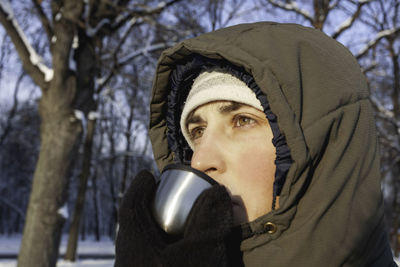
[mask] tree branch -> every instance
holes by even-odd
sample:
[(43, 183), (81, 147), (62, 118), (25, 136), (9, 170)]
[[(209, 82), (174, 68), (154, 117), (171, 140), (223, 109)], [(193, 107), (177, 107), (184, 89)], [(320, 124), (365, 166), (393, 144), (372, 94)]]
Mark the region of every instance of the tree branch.
[[(132, 60), (141, 55), (142, 55), (159, 50), (163, 50), (174, 45), (176, 43), (160, 43), (158, 44), (154, 44), (149, 47), (146, 47), (127, 56), (123, 59), (119, 61), (114, 61), (114, 63), (108, 75), (97, 80), (98, 87), (97, 89), (97, 93), (98, 93), (103, 89), (113, 76), (116, 71), (127, 64), (132, 62)], [(118, 57), (114, 57), (115, 59)]]
[[(115, 31), (117, 30), (128, 21), (135, 17), (135, 18), (146, 17), (156, 15), (160, 13), (168, 7), (183, 0), (171, 0), (173, 1), (163, 2), (159, 3), (156, 8), (150, 8), (146, 7), (139, 9), (132, 9), (127, 13), (116, 17), (111, 21), (107, 18), (102, 19), (95, 27), (91, 27), (89, 22), (89, 18), (86, 18), (86, 27), (88, 36), (94, 36), (99, 32), (105, 30)], [(89, 14), (89, 12), (86, 13)]]
[(183, 0), (173, 0), (169, 1), (165, 1), (158, 4), (157, 7), (153, 8), (143, 7), (145, 8), (133, 10), (133, 12), (135, 15), (142, 16), (148, 16), (155, 15), (160, 13), (165, 9), (170, 6), (179, 2)]
[(0, 2), (0, 22), (3, 26), (10, 37), (17, 51), (22, 62), (24, 68), (26, 72), (30, 75), (33, 80), (39, 87), (43, 89), (47, 87), (47, 82), (52, 79), (52, 70), (45, 66), (42, 59), (36, 52), (27, 40), (24, 34), (20, 28), (12, 12), (11, 8), (7, 8), (4, 3), (10, 3), (6, 1), (2, 1), (4, 2)]
[(358, 60), (367, 54), (368, 51), (373, 48), (377, 46), (377, 45), (383, 38), (387, 38), (393, 36), (394, 36), (400, 33), (400, 27), (398, 28), (391, 29), (389, 30), (385, 30), (378, 33), (374, 39), (369, 42), (366, 46), (359, 51), (355, 57)]
[[(381, 131), (383, 130), (381, 128), (377, 128), (377, 130), (378, 130), (381, 144), (382, 144), (396, 151), (396, 153), (400, 153), (400, 148), (396, 139), (392, 138), (394, 137), (390, 135), (386, 135), (388, 134)], [(391, 161), (393, 160), (392, 158)]]
[(342, 0), (337, 0), (337, 1), (332, 3), (331, 1), (329, 4), (329, 8), (328, 6), (329, 10), (332, 10), (336, 8), (341, 1)]
[(221, 24), (221, 27), (226, 27), (231, 20), (239, 14), (240, 7), (244, 6), (245, 0), (242, 0), (235, 5), (237, 6), (233, 6), (231, 10), (226, 17), (225, 21)]
[(352, 26), (357, 18), (360, 16), (362, 7), (366, 4), (372, 2), (369, 0), (365, 1), (359, 1), (357, 7), (356, 11), (354, 12), (352, 16), (342, 23), (332, 36), (332, 38), (337, 39), (341, 34)]
[(1, 44), (0, 53), (0, 80), (1, 80), (3, 73), (3, 69), (5, 64), (6, 64), (4, 59), (6, 54), (6, 41), (7, 35), (8, 34), (4, 33)]
[(13, 105), (10, 111), (6, 120), (6, 126), (5, 126), (3, 131), (0, 136), (0, 147), (2, 146), (12, 127), (12, 120), (14, 117), (16, 113), (18, 105), (18, 93), (20, 86), (20, 84), (25, 74), (23, 71), (19, 76), (16, 82), (13, 97)]
[(302, 16), (303, 17), (313, 25), (314, 25), (314, 19), (310, 16), (308, 12), (299, 8), (296, 4), (291, 1), (288, 2), (290, 3), (284, 3), (286, 4), (273, 0), (267, 0), (268, 2), (274, 6), (282, 9), (288, 11), (294, 12)]
[(385, 108), (375, 97), (371, 95), (370, 98), (371, 102), (373, 106), (378, 112), (377, 116), (387, 121), (393, 125), (396, 129), (397, 132), (400, 132), (400, 122), (399, 122), (396, 120), (394, 112), (391, 111)]
[(373, 63), (366, 67), (362, 67), (362, 72), (363, 70), (364, 75), (371, 71), (375, 69), (378, 65), (376, 62), (373, 62)]
[(8, 206), (18, 214), (23, 220), (25, 219), (25, 215), (23, 210), (16, 205), (14, 204), (4, 197), (0, 196), (0, 201), (1, 201)]
[(50, 44), (53, 34), (53, 30), (51, 24), (43, 10), (38, 0), (32, 0), (34, 6), (38, 13), (40, 21), (41, 21), (47, 35)]
[(115, 57), (120, 50), (122, 46), (125, 42), (127, 38), (131, 32), (135, 27), (139, 26), (144, 22), (141, 20), (138, 21), (136, 18), (132, 18), (128, 26), (128, 28), (122, 35), (122, 37), (113, 52), (113, 53)]

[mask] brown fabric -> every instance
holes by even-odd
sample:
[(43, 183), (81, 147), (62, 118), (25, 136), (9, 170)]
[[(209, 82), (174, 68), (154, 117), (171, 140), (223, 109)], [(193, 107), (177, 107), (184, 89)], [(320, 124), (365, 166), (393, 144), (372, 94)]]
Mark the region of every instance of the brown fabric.
[[(160, 169), (173, 161), (173, 155), (169, 150), (165, 134), (166, 128), (163, 111), (168, 91), (168, 78), (171, 70), (178, 61), (193, 53), (212, 58), (223, 58), (244, 69), (253, 76), (257, 84), (266, 95), (273, 113), (277, 115), (280, 130), (286, 138), (293, 161), (280, 196), (279, 208), (248, 224), (253, 235), (242, 242), (243, 259), (247, 266), (388, 266), (393, 263), (383, 224), (383, 204), (380, 186), (379, 159), (372, 109), (368, 98), (369, 94), (366, 81), (357, 62), (347, 49), (319, 31), (293, 24), (261, 23), (243, 24), (209, 33), (182, 42), (162, 53), (157, 68), (153, 88), (151, 107), (150, 134), (155, 158)], [(271, 235), (264, 226), (269, 221), (278, 227)]]

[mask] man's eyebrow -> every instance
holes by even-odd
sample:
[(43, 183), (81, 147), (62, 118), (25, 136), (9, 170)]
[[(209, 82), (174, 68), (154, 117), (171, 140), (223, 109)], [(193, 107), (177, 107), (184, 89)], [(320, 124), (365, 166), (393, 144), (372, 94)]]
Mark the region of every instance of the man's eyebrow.
[(229, 104), (221, 106), (219, 109), (219, 112), (223, 114), (225, 114), (234, 111), (238, 110), (245, 105), (241, 104), (243, 103), (234, 102), (230, 102)]
[[(226, 114), (230, 112), (238, 110), (242, 107), (244, 106), (244, 104), (236, 102), (229, 102), (229, 103), (218, 108), (218, 111), (223, 114)], [(198, 115), (194, 115), (195, 111), (196, 110), (194, 110), (190, 112), (186, 120), (186, 128), (188, 128), (189, 124), (192, 124), (201, 123), (205, 122), (203, 118), (202, 117)]]
[(186, 121), (186, 127), (187, 129), (189, 124), (201, 123), (205, 122), (203, 121), (205, 120), (198, 115), (194, 115), (195, 112), (193, 111), (191, 112), (190, 112)]

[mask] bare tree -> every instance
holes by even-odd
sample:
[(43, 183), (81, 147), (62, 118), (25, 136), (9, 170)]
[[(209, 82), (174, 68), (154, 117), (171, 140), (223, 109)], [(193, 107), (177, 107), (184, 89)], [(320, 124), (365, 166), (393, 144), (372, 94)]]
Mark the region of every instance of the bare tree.
[[(302, 1), (289, 0), (285, 1), (281, 0), (262, 0), (262, 3), (266, 3), (284, 11), (295, 13), (305, 21), (315, 28), (324, 31), (330, 14), (337, 10), (344, 10), (347, 17), (343, 22), (335, 22), (335, 25), (338, 25), (331, 35), (335, 40), (344, 32), (352, 27), (354, 23), (359, 17), (364, 6), (375, 0), (361, 0), (357, 1), (353, 0), (324, 0)], [(301, 5), (298, 4), (299, 1)]]
[(385, 0), (378, 0), (366, 10), (368, 16), (365, 16), (364, 23), (370, 27), (376, 34), (374, 39), (370, 41), (360, 55), (364, 57), (372, 57), (376, 65), (373, 71), (368, 73), (368, 77), (370, 81), (372, 95), (371, 99), (374, 105), (377, 114), (379, 137), (382, 149), (382, 171), (387, 190), (387, 204), (388, 208), (391, 212), (388, 216), (390, 222), (392, 247), (396, 257), (398, 258), (400, 247), (398, 230), (400, 226), (400, 181), (398, 178), (400, 174), (400, 83), (400, 67), (399, 63), (400, 49), (400, 2), (395, 0), (383, 1)]
[[(37, 86), (41, 87), (42, 95), (40, 103), (41, 129), (41, 147), (39, 157), (34, 175), (32, 188), (21, 247), (18, 259), (18, 266), (55, 266), (57, 258), (62, 226), (65, 219), (62, 212), (67, 195), (68, 171), (80, 140), (82, 132), (82, 118), (77, 117), (77, 113), (87, 115), (95, 106), (93, 96), (95, 88), (95, 78), (99, 72), (98, 68), (100, 56), (97, 52), (106, 37), (111, 35), (125, 25), (138, 25), (146, 22), (146, 18), (159, 14), (169, 6), (179, 1), (160, 2), (156, 7), (152, 8), (135, 4), (128, 1), (82, 1), (78, 0), (70, 1), (55, 0), (48, 2), (32, 0), (31, 5), (43, 27), (47, 42), (49, 54), (40, 56), (31, 44), (19, 25), (11, 3), (7, 0), (2, 0), (0, 4), (0, 21), (13, 43), (25, 70)], [(43, 56), (50, 58), (52, 68), (48, 67)], [(125, 62), (117, 62), (114, 69)], [(108, 79), (115, 73), (113, 69), (109, 74)], [(16, 5), (22, 5), (22, 3), (12, 3)]]

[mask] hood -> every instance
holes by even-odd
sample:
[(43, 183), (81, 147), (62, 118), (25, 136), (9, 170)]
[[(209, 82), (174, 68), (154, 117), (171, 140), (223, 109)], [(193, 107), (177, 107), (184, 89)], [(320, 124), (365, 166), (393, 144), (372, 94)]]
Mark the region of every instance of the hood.
[[(196, 53), (208, 58), (226, 60), (250, 74), (266, 97), (273, 113), (277, 116), (279, 129), (285, 137), (293, 159), (280, 195), (279, 208), (250, 223), (252, 236), (241, 243), (245, 262), (263, 265), (267, 262), (273, 266), (288, 266), (295, 261), (300, 266), (363, 266), (387, 252), (386, 236), (383, 225), (383, 206), (380, 185), (379, 159), (373, 114), (369, 99), (369, 93), (366, 81), (356, 60), (344, 46), (317, 30), (297, 25), (262, 22), (251, 24), (243, 24), (215, 31), (182, 42), (162, 53), (157, 66), (152, 95), (150, 123), (150, 134), (155, 159), (160, 170), (174, 161), (174, 154), (168, 146), (166, 134), (166, 101), (169, 91), (169, 75), (176, 65)], [(277, 225), (277, 232), (270, 233), (263, 227), (269, 223)]]

